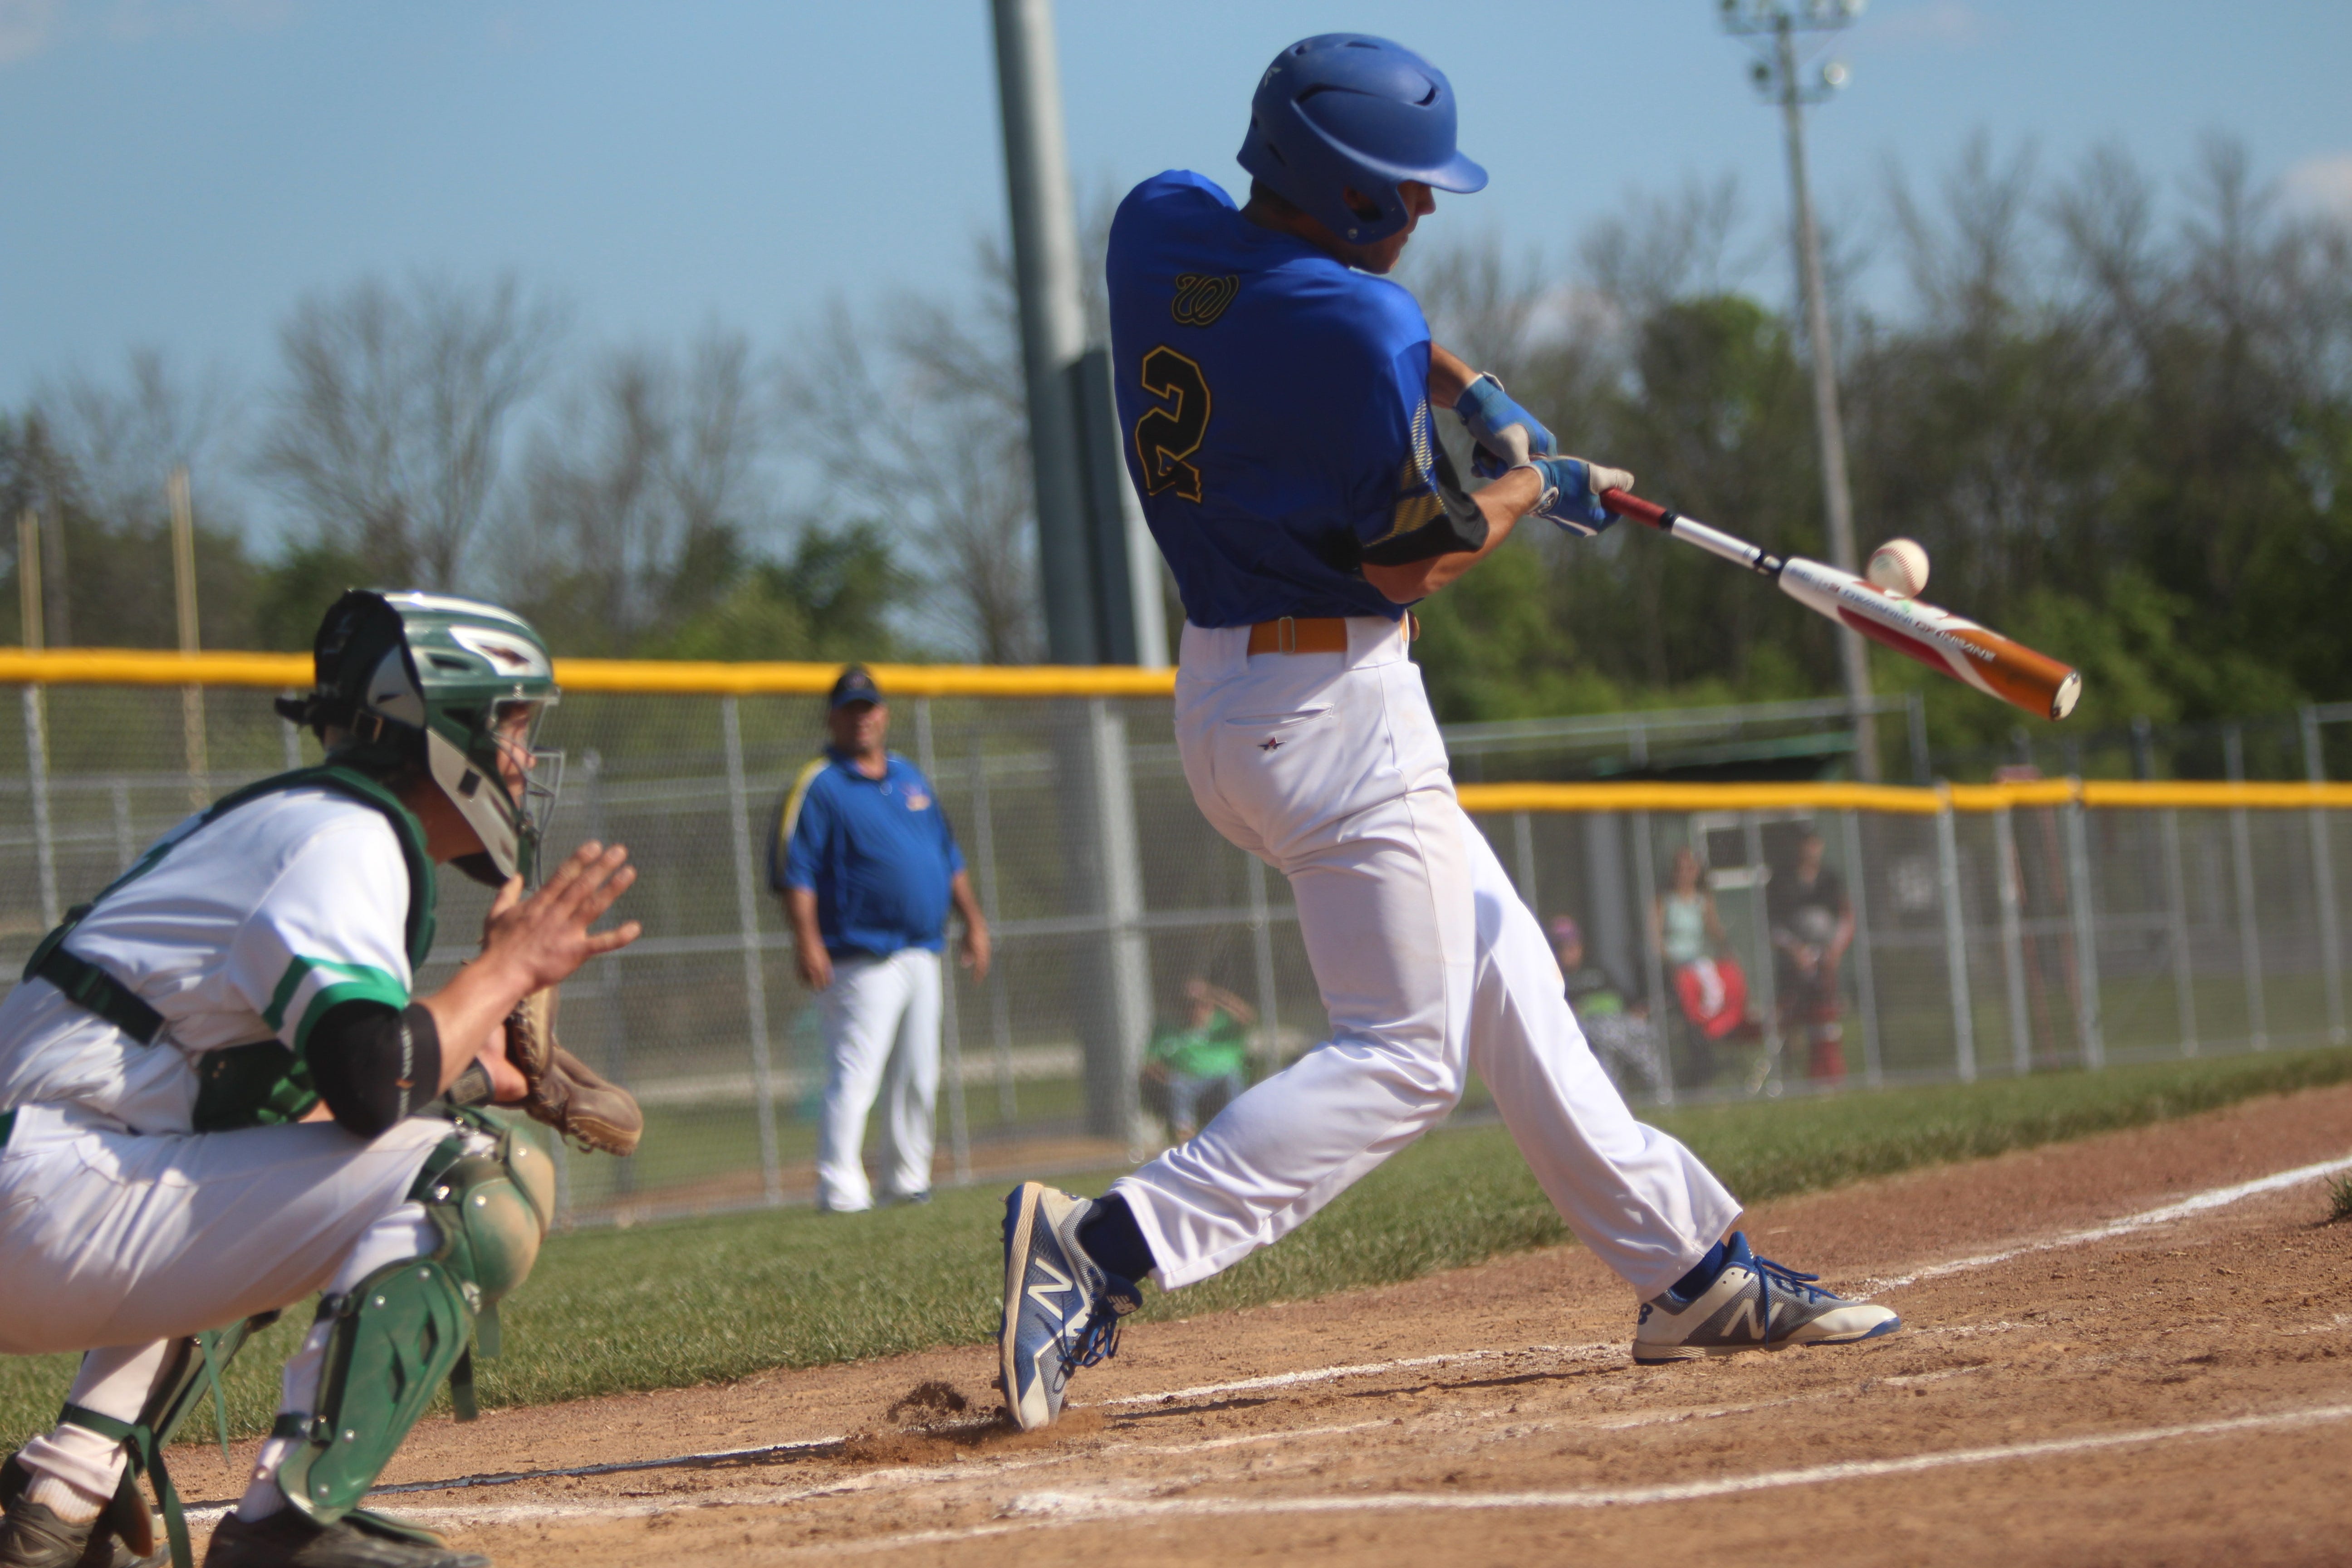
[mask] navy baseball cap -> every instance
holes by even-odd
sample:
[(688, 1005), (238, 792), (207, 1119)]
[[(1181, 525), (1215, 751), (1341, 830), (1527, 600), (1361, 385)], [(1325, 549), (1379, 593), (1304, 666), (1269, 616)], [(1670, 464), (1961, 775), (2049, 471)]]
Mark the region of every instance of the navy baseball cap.
[(851, 665), (845, 668), (832, 688), (829, 698), (829, 710), (837, 710), (848, 704), (861, 701), (878, 705), (883, 702), (883, 697), (869, 673), (862, 665)]

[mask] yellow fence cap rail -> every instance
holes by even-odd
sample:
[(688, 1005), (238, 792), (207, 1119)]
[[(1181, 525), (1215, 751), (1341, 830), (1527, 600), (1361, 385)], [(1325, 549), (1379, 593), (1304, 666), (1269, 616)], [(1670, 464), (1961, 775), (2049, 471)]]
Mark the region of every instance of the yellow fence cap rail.
[(1969, 813), (2063, 806), (2076, 802), (2099, 809), (2352, 809), (2352, 784), (2086, 781), (2064, 778), (1987, 784), (1950, 784), (1931, 789), (1842, 783), (1706, 784), (1689, 783), (1462, 784), (1456, 789), (1465, 809), (1484, 813), (1517, 812), (1858, 810), (1930, 816), (1945, 807)]
[(2277, 782), (2151, 781), (2084, 781), (2079, 785), (2084, 805), (2101, 808), (2245, 809), (2352, 808), (2352, 784), (2322, 784)]
[(1464, 808), (1475, 812), (1546, 811), (1655, 811), (1685, 812), (1790, 809), (1853, 809), (1931, 815), (1942, 808), (1939, 797), (1934, 790), (1846, 783), (1707, 784), (1648, 783), (1578, 783), (1574, 784), (1464, 784), (1456, 786)]
[[(75, 648), (34, 651), (0, 647), (0, 684), (197, 686), (286, 689), (310, 687), (313, 664), (310, 655), (221, 651), (194, 654), (139, 649)], [(784, 662), (741, 663), (558, 658), (556, 679), (570, 693), (820, 696), (828, 690), (843, 668), (839, 663)], [(1071, 697), (1166, 698), (1173, 692), (1175, 672), (1128, 667), (1000, 667), (879, 664), (868, 667), (887, 696), (1043, 699)]]
[(72, 648), (33, 651), (16, 647), (0, 648), (0, 684), (38, 684), (246, 687), (281, 689), (310, 687), (314, 668), (310, 655), (240, 652), (184, 653), (140, 649)]
[[(1015, 699), (1084, 697), (1166, 698), (1174, 692), (1174, 670), (1149, 670), (1135, 667), (974, 666), (877, 663), (866, 666), (886, 698), (954, 697)], [(826, 694), (844, 668), (840, 663), (557, 659), (555, 674), (567, 692), (803, 696)]]

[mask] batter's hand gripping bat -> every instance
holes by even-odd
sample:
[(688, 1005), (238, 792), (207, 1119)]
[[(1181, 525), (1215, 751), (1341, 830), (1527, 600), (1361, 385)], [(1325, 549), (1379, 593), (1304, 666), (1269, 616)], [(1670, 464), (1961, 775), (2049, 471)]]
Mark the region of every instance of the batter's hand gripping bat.
[(1618, 516), (1633, 519), (1775, 581), (1790, 597), (1831, 619), (1937, 671), (2038, 716), (2055, 721), (2067, 717), (2078, 700), (2082, 683), (2079, 672), (1995, 632), (1922, 600), (1894, 597), (1856, 574), (1802, 557), (1778, 557), (1738, 538), (1617, 489), (1601, 493), (1601, 505)]

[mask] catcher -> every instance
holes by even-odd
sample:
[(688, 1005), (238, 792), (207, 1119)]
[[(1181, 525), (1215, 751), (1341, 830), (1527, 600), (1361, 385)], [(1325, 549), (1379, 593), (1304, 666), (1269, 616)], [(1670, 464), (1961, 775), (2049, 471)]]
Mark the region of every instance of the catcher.
[[(552, 1212), (551, 1162), (479, 1101), (519, 1103), (592, 1147), (634, 1147), (635, 1106), (554, 1046), (549, 990), (589, 958), (633, 942), (637, 924), (590, 930), (635, 877), (623, 847), (585, 845), (526, 897), (561, 762), (532, 741), (557, 692), (546, 647), (524, 620), (493, 605), (426, 594), (351, 592), (331, 607), (315, 642), (316, 689), (279, 709), (319, 733), (327, 763), (250, 785), (182, 823), (42, 942), (0, 1010), (0, 1353), (86, 1352), (59, 1421), (0, 1469), (0, 1568), (100, 1568), (163, 1561), (134, 1476), (146, 1471), (162, 1503), (172, 1561), (189, 1568), (185, 1526), (160, 1458), (163, 1442), (251, 1331), (307, 1294), (323, 1289), (312, 1328), (285, 1368), (280, 1412), (240, 1502), (212, 1535), (208, 1568), (459, 1568), (487, 1560), (450, 1551), (427, 1532), (356, 1507), (446, 1377), (462, 1418), (471, 1414), (470, 1352), (495, 1353), (496, 1304), (527, 1275)], [(438, 863), (499, 887), (480, 954), (429, 995), (414, 994), (415, 973), (433, 947)]]

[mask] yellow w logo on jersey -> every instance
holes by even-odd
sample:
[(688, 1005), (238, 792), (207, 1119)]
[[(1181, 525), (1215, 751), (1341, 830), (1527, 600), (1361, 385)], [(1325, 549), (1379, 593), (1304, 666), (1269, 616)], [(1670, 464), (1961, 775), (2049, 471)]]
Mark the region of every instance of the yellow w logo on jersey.
[(1172, 318), (1180, 324), (1204, 328), (1215, 322), (1237, 296), (1240, 280), (1237, 275), (1202, 275), (1187, 273), (1176, 277), (1176, 292), (1171, 307)]

